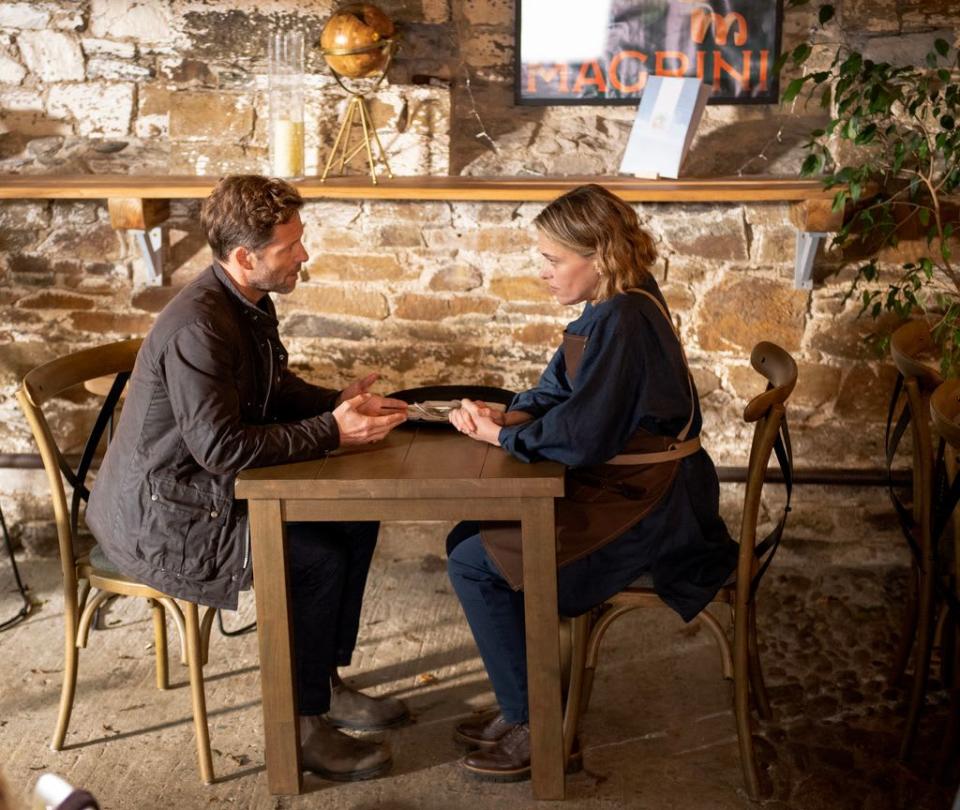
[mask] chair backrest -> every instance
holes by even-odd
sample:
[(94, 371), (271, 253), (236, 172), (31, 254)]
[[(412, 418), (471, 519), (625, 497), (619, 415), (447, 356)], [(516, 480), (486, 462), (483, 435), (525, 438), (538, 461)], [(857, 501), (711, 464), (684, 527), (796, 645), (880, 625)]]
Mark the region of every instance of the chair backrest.
[(740, 534), (740, 547), (737, 574), (737, 603), (751, 599), (759, 577), (765, 569), (776, 550), (786, 517), (786, 510), (777, 530), (766, 540), (767, 548), (759, 546), (756, 533), (763, 486), (771, 454), (776, 450), (783, 472), (789, 495), (792, 484), (792, 452), (786, 418), (786, 404), (797, 382), (797, 365), (789, 353), (775, 344), (761, 341), (754, 348), (750, 357), (753, 368), (767, 379), (767, 389), (749, 401), (744, 410), (744, 420), (755, 424), (748, 465)]
[(937, 368), (930, 363), (936, 360), (938, 351), (932, 336), (928, 322), (922, 319), (910, 320), (898, 328), (891, 336), (890, 351), (894, 364), (905, 379), (915, 378), (922, 390), (931, 391), (944, 381)]
[[(937, 350), (928, 322), (922, 319), (914, 319), (900, 326), (891, 337), (891, 356), (901, 378), (894, 390), (890, 405), (885, 443), (888, 470), (892, 467), (904, 428), (909, 420), (912, 451), (913, 520), (920, 525), (921, 535), (925, 536), (931, 506), (934, 458), (931, 433), (930, 396), (944, 379), (930, 361), (936, 359)], [(901, 384), (905, 399), (905, 409), (893, 425)], [(895, 492), (890, 489), (895, 508), (900, 512), (903, 506)]]
[(960, 449), (960, 380), (954, 379), (948, 379), (931, 394), (930, 406), (931, 416), (935, 430), (950, 446), (956, 449)]
[[(17, 397), (37, 443), (50, 488), (58, 536), (58, 541), (65, 586), (70, 593), (76, 590), (76, 530), (80, 501), (86, 499), (85, 478), (101, 439), (136, 359), (142, 340), (137, 338), (79, 351), (48, 362), (27, 373), (17, 393)], [(105, 376), (115, 376), (116, 380), (101, 409), (79, 461), (75, 467), (70, 464), (58, 445), (43, 410), (44, 404), (68, 389), (88, 381)], [(64, 477), (72, 488), (71, 504), (68, 508)]]

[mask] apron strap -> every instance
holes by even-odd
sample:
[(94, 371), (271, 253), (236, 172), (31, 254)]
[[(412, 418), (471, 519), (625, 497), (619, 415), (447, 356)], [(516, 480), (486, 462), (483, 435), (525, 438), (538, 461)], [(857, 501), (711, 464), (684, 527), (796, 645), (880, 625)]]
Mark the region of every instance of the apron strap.
[(678, 460), (691, 455), (699, 451), (701, 447), (700, 436), (683, 441), (676, 441), (671, 443), (666, 450), (657, 452), (629, 453), (619, 454), (604, 463), (611, 465), (637, 465), (659, 463)]
[(682, 442), (686, 440), (694, 419), (696, 402), (692, 377), (682, 341), (679, 334), (666, 309), (656, 296), (645, 290), (638, 288), (628, 288), (623, 292), (635, 292), (645, 296), (651, 300), (666, 320), (677, 339), (680, 348), (682, 360), (687, 371), (690, 400), (690, 414), (686, 424), (677, 436), (678, 441)]

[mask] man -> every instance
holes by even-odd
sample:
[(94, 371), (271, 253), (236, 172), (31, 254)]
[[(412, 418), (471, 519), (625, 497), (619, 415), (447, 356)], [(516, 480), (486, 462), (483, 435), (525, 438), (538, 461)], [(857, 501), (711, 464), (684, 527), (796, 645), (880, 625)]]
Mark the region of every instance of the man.
[[(339, 392), (308, 384), (290, 371), (270, 293), (292, 293), (307, 254), (302, 243), (301, 195), (288, 182), (256, 176), (225, 177), (202, 205), (201, 222), (215, 260), (162, 310), (138, 354), (120, 420), (99, 472), (87, 512), (87, 522), (111, 562), (124, 573), (174, 596), (221, 608), (236, 609), (238, 592), (251, 584), (251, 566), (245, 502), (234, 501), (235, 476), (245, 468), (312, 459), (338, 447), (378, 441), (406, 418), (406, 404), (366, 392), (378, 375), (369, 375)], [(349, 664), (358, 631), (362, 595), (377, 536), (377, 523), (290, 523), (288, 533), (294, 640), (304, 766), (328, 778), (347, 780), (371, 778), (390, 768), (388, 747), (346, 735), (336, 728), (380, 729), (401, 723), (409, 715), (401, 700), (372, 698), (350, 689), (338, 677), (336, 667)]]

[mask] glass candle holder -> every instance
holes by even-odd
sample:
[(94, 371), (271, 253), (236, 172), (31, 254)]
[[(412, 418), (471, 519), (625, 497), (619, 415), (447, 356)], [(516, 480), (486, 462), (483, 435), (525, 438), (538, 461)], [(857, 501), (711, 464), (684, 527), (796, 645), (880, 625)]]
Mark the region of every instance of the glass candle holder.
[(273, 176), (284, 178), (302, 178), (304, 174), (304, 37), (301, 31), (282, 31), (270, 34), (268, 51), (269, 63), (269, 151), (270, 171)]

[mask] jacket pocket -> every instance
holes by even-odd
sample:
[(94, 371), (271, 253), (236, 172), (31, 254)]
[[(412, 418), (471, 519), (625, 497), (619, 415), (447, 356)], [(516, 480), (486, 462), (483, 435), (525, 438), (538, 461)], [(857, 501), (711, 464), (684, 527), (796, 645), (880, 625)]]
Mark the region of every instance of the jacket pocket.
[[(207, 489), (201, 489), (165, 478), (153, 476), (148, 479), (148, 493), (140, 545), (162, 550), (159, 561), (164, 571), (192, 580), (209, 580), (218, 574), (217, 557), (224, 538), (228, 505), (224, 496)], [(148, 554), (148, 558), (157, 556)]]

